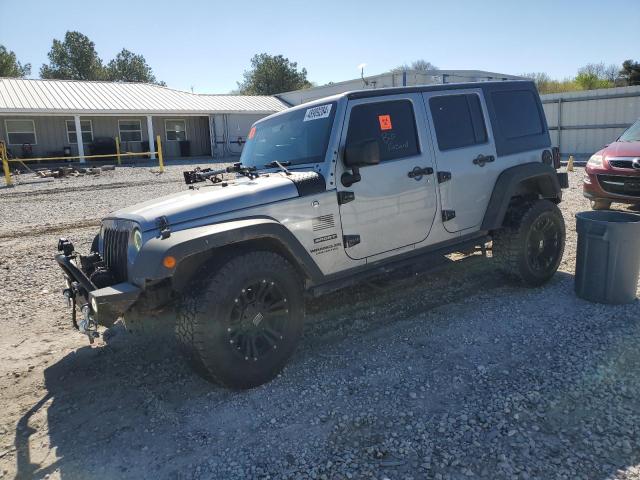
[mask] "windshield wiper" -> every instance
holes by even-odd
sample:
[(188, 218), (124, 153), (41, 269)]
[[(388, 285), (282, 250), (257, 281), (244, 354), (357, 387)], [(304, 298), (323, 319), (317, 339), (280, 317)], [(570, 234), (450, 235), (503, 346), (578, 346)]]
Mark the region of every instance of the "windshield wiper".
[(183, 172), (185, 183), (188, 185), (209, 180), (213, 183), (219, 183), (224, 180), (218, 175), (222, 175), (225, 173), (238, 173), (251, 179), (257, 178), (259, 176), (256, 167), (243, 166), (241, 163), (236, 163), (231, 166), (219, 169), (213, 169), (207, 168), (203, 169), (197, 168), (195, 170)]
[(280, 162), (276, 160), (274, 160), (274, 161), (266, 163), (263, 167), (270, 168), (280, 168), (286, 175), (290, 175), (291, 174), (289, 170), (285, 167), (291, 165), (291, 161), (286, 161)]

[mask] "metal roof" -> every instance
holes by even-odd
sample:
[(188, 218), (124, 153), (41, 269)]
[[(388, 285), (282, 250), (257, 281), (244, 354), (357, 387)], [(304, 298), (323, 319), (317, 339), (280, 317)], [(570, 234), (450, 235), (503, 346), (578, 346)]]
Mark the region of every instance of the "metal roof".
[(217, 95), (195, 94), (146, 83), (25, 79), (0, 78), (0, 114), (143, 114), (177, 114), (248, 113), (263, 113), (268, 114), (284, 110), (287, 106), (283, 101), (271, 96)]

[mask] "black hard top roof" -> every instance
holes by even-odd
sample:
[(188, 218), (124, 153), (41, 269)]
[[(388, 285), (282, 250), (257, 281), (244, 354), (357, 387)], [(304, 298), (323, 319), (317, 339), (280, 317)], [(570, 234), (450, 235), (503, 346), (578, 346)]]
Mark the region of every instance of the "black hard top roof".
[(375, 89), (369, 89), (353, 91), (344, 94), (349, 99), (358, 99), (398, 94), (409, 93), (415, 93), (439, 91), (454, 90), (476, 88), (494, 90), (501, 87), (508, 90), (526, 85), (529, 88), (535, 88), (534, 83), (530, 80), (506, 80), (502, 81), (472, 82), (443, 84), (427, 85), (404, 87), (394, 87)]

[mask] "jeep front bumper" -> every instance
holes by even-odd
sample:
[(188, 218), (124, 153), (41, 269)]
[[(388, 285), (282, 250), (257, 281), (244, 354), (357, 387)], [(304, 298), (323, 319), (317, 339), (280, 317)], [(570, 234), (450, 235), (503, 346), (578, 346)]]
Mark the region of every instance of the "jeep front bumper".
[(67, 283), (67, 288), (64, 292), (65, 297), (72, 302), (74, 309), (73, 315), (75, 327), (75, 307), (77, 303), (81, 311), (84, 307), (89, 309), (92, 320), (98, 324), (109, 327), (137, 301), (142, 291), (139, 287), (127, 282), (120, 283), (102, 288), (97, 288), (77, 263), (78, 255), (74, 252), (72, 244), (68, 242), (68, 246), (64, 250), (59, 247), (63, 252), (55, 256), (56, 261), (62, 269)]

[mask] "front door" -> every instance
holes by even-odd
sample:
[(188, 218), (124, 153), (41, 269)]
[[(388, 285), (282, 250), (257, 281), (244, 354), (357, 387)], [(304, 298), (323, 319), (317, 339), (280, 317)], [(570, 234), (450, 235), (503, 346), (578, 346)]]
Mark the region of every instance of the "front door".
[(449, 232), (478, 228), (482, 221), (495, 183), (501, 167), (496, 160), (496, 151), (484, 101), (480, 89), (428, 92), (423, 94), (430, 122), (433, 127), (431, 131), (440, 181), (439, 185), (444, 227)]
[(343, 130), (342, 149), (351, 144), (373, 139), (378, 142), (381, 163), (360, 168), (361, 180), (347, 187), (337, 178), (342, 226), (346, 251), (350, 258), (360, 259), (394, 250), (423, 241), (429, 234), (436, 212), (436, 197), (432, 151), (429, 145), (424, 107), (420, 94), (392, 95), (383, 99), (371, 98), (351, 101), (347, 110), (346, 126)]

